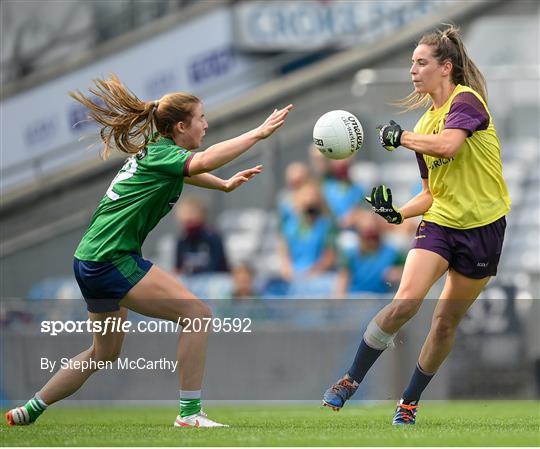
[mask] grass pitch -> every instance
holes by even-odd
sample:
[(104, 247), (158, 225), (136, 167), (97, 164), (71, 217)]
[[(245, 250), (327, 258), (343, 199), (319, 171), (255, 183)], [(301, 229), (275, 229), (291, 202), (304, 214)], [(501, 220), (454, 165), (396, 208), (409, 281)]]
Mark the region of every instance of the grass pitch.
[(2, 446), (540, 446), (540, 401), (502, 401), (438, 402), (424, 401), (419, 411), (416, 426), (403, 428), (390, 426), (395, 403), (361, 405), (349, 404), (341, 411), (337, 413), (317, 405), (291, 405), (285, 404), (263, 405), (208, 406), (206, 410), (212, 419), (229, 424), (231, 428), (203, 429), (172, 428), (176, 412), (174, 407), (147, 407), (119, 408), (110, 406), (81, 408), (69, 407), (53, 407), (44, 414), (35, 425), (23, 427), (10, 427), (4, 424), (0, 427), (0, 441)]

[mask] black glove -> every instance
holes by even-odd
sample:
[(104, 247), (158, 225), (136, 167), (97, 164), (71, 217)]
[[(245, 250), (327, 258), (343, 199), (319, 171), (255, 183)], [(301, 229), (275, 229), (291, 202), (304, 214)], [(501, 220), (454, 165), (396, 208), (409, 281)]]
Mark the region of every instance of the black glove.
[(372, 189), (371, 197), (367, 197), (365, 198), (372, 206), (373, 211), (384, 218), (388, 222), (392, 224), (401, 224), (403, 221), (403, 217), (399, 210), (392, 205), (392, 194), (390, 189), (383, 185), (381, 185)]
[(379, 140), (382, 146), (388, 151), (392, 151), (401, 145), (401, 137), (403, 130), (400, 125), (392, 120), (388, 124), (384, 125), (380, 125), (376, 128), (379, 132)]

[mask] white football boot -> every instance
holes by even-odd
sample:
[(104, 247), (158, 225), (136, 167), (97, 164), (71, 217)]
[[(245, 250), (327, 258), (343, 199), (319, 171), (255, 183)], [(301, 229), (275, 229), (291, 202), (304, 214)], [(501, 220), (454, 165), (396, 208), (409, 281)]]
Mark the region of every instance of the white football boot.
[(8, 411), (5, 415), (7, 421), (10, 426), (21, 425), (28, 425), (33, 423), (29, 414), (27, 410), (24, 406), (20, 406)]
[(205, 413), (201, 410), (199, 413), (191, 415), (185, 417), (177, 416), (174, 425), (176, 427), (229, 427), (229, 426), (210, 420)]

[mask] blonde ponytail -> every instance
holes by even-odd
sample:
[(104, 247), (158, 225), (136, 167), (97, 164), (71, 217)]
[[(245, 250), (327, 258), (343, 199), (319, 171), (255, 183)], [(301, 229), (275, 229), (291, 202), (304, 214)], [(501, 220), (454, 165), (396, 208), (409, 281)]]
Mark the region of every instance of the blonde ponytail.
[(144, 147), (153, 129), (153, 112), (155, 108), (154, 102), (144, 102), (123, 85), (117, 76), (113, 74), (106, 80), (94, 79), (94, 86), (88, 90), (97, 100), (93, 101), (79, 91), (69, 92), (70, 96), (88, 108), (90, 118), (94, 120), (101, 126), (100, 135), (104, 145), (102, 152), (102, 158), (107, 159), (113, 146), (126, 154), (136, 154)]
[(447, 38), (455, 47), (459, 56), (456, 61), (452, 60), (454, 67), (452, 73), (452, 78), (455, 85), (460, 84), (471, 88), (480, 94), (487, 104), (487, 91), (485, 78), (474, 62), (469, 57), (464, 44), (459, 33), (459, 29), (450, 24), (448, 28), (441, 32), (441, 40), (444, 42)]
[(173, 137), (174, 127), (178, 122), (183, 121), (189, 125), (191, 121), (193, 106), (201, 101), (198, 98), (190, 94), (180, 92), (167, 94), (159, 100), (146, 102), (141, 100), (121, 82), (116, 75), (111, 74), (108, 79), (94, 79), (94, 86), (88, 90), (95, 97), (94, 101), (79, 91), (69, 92), (70, 96), (88, 108), (90, 118), (94, 120), (101, 126), (100, 133), (104, 146), (101, 154), (103, 159), (107, 159), (113, 147), (124, 153), (131, 154), (136, 154), (145, 147), (155, 130), (165, 137)]

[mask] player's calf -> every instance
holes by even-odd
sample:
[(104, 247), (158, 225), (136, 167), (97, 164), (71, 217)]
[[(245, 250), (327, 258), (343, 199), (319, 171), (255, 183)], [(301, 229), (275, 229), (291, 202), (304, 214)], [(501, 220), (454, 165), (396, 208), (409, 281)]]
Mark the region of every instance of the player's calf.
[(386, 348), (392, 345), (395, 334), (391, 334), (384, 331), (372, 320), (368, 325), (358, 349), (352, 365), (347, 374), (325, 392), (323, 398), (323, 405), (337, 411), (342, 408), (345, 403), (355, 392), (369, 370)]

